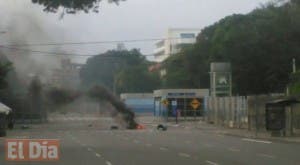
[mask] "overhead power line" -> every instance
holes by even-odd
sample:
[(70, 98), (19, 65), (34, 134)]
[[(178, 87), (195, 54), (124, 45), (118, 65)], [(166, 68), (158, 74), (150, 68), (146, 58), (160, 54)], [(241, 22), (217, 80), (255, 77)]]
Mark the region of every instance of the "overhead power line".
[(39, 55), (50, 55), (65, 56), (95, 56), (93, 55), (89, 55), (73, 54), (67, 53), (51, 52), (44, 51), (34, 50), (21, 48), (11, 47), (0, 45), (0, 48), (3, 48), (11, 50), (20, 51), (34, 53), (39, 53)]
[(170, 40), (174, 40), (183, 39), (179, 37), (177, 38), (155, 38), (145, 39), (127, 40), (120, 40), (102, 41), (96, 41), (78, 42), (70, 42), (52, 43), (38, 43), (20, 44), (1, 44), (4, 46), (9, 46), (16, 47), (16, 46), (20, 47), (33, 46), (53, 46), (70, 45), (92, 45), (105, 44), (122, 43), (126, 43), (143, 42), (150, 42), (157, 41)]
[[(100, 54), (95, 54), (91, 55), (85, 54), (64, 53), (56, 52), (51, 52), (45, 51), (35, 50), (20, 48), (12, 47), (8, 46), (0, 45), (0, 49), (1, 48), (17, 51), (28, 52), (33, 53), (37, 55), (48, 56), (74, 56), (89, 57), (96, 56)], [(143, 56), (156, 56), (153, 54), (145, 54), (147, 55), (140, 54)], [(169, 54), (163, 54), (162, 56), (171, 55)]]

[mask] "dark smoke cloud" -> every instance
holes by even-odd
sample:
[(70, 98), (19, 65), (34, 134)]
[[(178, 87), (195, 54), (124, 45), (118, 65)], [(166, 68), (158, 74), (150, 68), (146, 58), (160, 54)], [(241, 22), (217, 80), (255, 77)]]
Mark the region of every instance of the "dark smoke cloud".
[(111, 104), (114, 108), (114, 110), (112, 109), (108, 109), (111, 110), (111, 116), (116, 119), (118, 119), (121, 114), (121, 120), (125, 121), (119, 123), (123, 123), (125, 122), (127, 128), (130, 129), (136, 129), (138, 125), (136, 121), (135, 120), (135, 113), (129, 108), (119, 99), (112, 94), (109, 90), (102, 86), (96, 86), (92, 88), (86, 92), (88, 93), (77, 91), (69, 90), (58, 88), (54, 88), (48, 91), (47, 93), (47, 97), (51, 103), (60, 106), (70, 104), (77, 100), (78, 99), (87, 96), (94, 99), (95, 100), (99, 103), (101, 103), (106, 102)]
[(126, 121), (127, 125), (127, 128), (132, 129), (136, 129), (138, 124), (137, 123), (135, 120), (135, 115), (133, 111), (129, 108), (121, 101), (117, 98), (110, 92), (104, 87), (100, 86), (95, 86), (88, 91), (88, 94), (90, 97), (98, 99), (98, 101), (104, 100), (110, 102), (121, 115), (122, 113), (124, 121)]

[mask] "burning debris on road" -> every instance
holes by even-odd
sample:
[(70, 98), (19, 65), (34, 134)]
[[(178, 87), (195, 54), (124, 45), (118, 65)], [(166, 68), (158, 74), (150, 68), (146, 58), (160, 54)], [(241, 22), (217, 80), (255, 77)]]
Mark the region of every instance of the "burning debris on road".
[[(144, 129), (146, 128), (142, 125), (138, 124), (135, 120), (135, 113), (129, 108), (120, 100), (116, 97), (108, 90), (104, 87), (100, 86), (96, 86), (92, 88), (87, 92), (88, 96), (94, 99), (99, 102), (104, 101), (108, 102), (115, 108), (116, 112), (116, 113), (120, 114), (122, 120), (125, 121), (127, 130), (128, 129)], [(60, 89), (54, 89), (49, 92), (48, 97), (51, 101), (57, 104), (68, 104), (72, 102), (78, 98), (83, 96), (84, 94), (81, 92), (68, 90)], [(116, 118), (116, 114), (112, 116), (112, 117)]]
[(139, 129), (141, 125), (138, 124), (135, 120), (135, 115), (133, 111), (129, 108), (121, 101), (117, 98), (110, 92), (105, 88), (101, 86), (95, 86), (89, 90), (88, 94), (90, 97), (98, 99), (100, 101), (104, 100), (110, 102), (115, 108), (118, 113), (122, 114), (122, 115), (123, 120), (127, 123), (127, 128), (130, 129)]

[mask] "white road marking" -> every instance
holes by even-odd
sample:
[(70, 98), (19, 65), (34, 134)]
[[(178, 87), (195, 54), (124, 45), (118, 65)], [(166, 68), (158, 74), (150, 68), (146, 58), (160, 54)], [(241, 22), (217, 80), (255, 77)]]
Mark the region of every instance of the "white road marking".
[(179, 156), (188, 158), (191, 157), (189, 154), (183, 153), (178, 153)]
[(111, 165), (113, 164), (109, 161), (106, 161), (106, 165)]
[(261, 143), (270, 144), (273, 142), (269, 141), (257, 140), (254, 139), (244, 138), (241, 140), (245, 141), (254, 142)]
[(240, 152), (240, 149), (234, 148), (228, 148), (229, 151), (236, 152)]
[(92, 149), (90, 148), (86, 149), (89, 151), (92, 151)]
[(165, 151), (169, 150), (168, 149), (164, 147), (160, 147), (160, 150)]
[(274, 157), (276, 156), (265, 154), (257, 154), (257, 156), (264, 157), (272, 159), (276, 158)]
[(210, 165), (217, 165), (219, 164), (208, 160), (205, 162)]
[(96, 157), (99, 157), (100, 159), (101, 155), (97, 153), (96, 153), (95, 152)]

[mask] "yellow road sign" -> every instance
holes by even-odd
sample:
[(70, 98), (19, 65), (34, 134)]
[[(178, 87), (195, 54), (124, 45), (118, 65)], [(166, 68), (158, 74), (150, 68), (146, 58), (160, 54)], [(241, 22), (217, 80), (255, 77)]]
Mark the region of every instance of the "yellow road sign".
[(197, 99), (193, 99), (191, 103), (190, 104), (195, 111), (201, 104)]
[(169, 101), (167, 99), (163, 99), (165, 100), (162, 100), (162, 104), (165, 106), (168, 106), (169, 105)]

